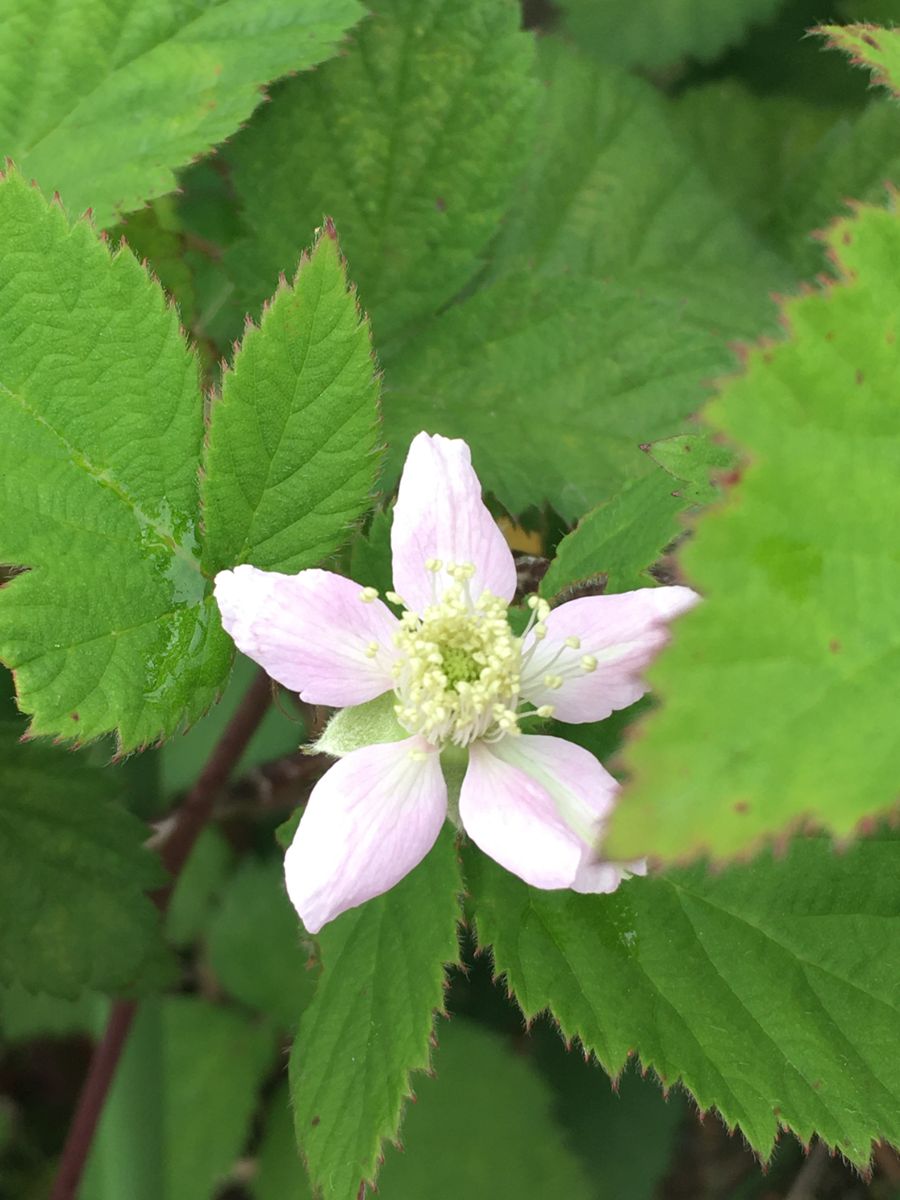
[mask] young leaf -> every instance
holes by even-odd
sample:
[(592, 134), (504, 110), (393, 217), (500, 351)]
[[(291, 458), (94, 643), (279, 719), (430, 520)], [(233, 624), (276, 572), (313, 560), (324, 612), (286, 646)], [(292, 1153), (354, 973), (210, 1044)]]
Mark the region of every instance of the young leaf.
[(658, 470), (629, 485), (610, 501), (587, 514), (573, 531), (563, 538), (541, 584), (542, 595), (553, 597), (568, 587), (601, 574), (606, 576), (606, 591), (613, 593), (654, 585), (647, 571), (683, 529), (679, 517), (689, 503), (679, 492), (672, 478), (662, 470)]
[(298, 233), (319, 224), (323, 210), (333, 214), (365, 306), (371, 315), (381, 344), (411, 321), (429, 314), (459, 291), (479, 269), (522, 164), (528, 141), (534, 84), (530, 77), (531, 39), (519, 31), (520, 7), (511, 0), (381, 0), (374, 16), (360, 27), (351, 52), (324, 68), (287, 85), (228, 153), (234, 164), (234, 181), (252, 237), (230, 257), (233, 272), (249, 306), (268, 296), (279, 273), (297, 260)]
[(689, 318), (673, 300), (647, 298), (640, 289), (587, 279), (538, 277), (528, 274), (500, 280), (452, 308), (420, 332), (399, 357), (389, 361), (385, 421), (390, 448), (389, 476), (399, 475), (404, 449), (421, 426), (423, 405), (427, 407), (430, 430), (470, 441), (483, 483), (513, 513), (544, 499), (570, 521), (655, 467), (638, 448), (642, 442), (676, 433), (704, 395), (704, 383), (732, 363), (727, 346)]
[(900, 961), (893, 949), (895, 916), (900, 902), (900, 842), (887, 835), (860, 843), (838, 856), (823, 837), (796, 842), (781, 862), (767, 857), (713, 876), (701, 868), (628, 882), (610, 896), (532, 890), (480, 854), (471, 854), (468, 873), (482, 945), (492, 944), (496, 969), (506, 978), (527, 1018), (549, 1006), (566, 1038), (576, 1037), (616, 1076), (633, 1051), (669, 1085), (681, 1081), (703, 1109), (715, 1106), (729, 1126), (737, 1125), (757, 1152), (768, 1158), (780, 1128), (791, 1129), (805, 1144), (816, 1134), (860, 1167), (868, 1163), (872, 1141), (900, 1139), (900, 1086), (894, 1066), (900, 1053), (896, 1003), (900, 990)]
[(357, 1195), (362, 1181), (374, 1181), (385, 1139), (397, 1137), (404, 1101), (410, 1094), (410, 1073), (428, 1068), (435, 1011), (443, 1006), (444, 965), (458, 961), (457, 922), (461, 883), (453, 839), (446, 830), (427, 859), (396, 888), (335, 920), (319, 937), (323, 967), (314, 1001), (303, 1015), (291, 1055), (290, 1076), (297, 1139), (316, 1189), (321, 1189), (324, 1200), (346, 1200)]
[(645, 447), (650, 456), (677, 482), (678, 492), (686, 502), (702, 505), (710, 503), (721, 495), (721, 478), (736, 465), (736, 455), (730, 446), (717, 442), (708, 433), (693, 433), (673, 437), (652, 443)]
[(333, 55), (343, 35), (365, 12), (355, 0), (220, 0), (215, 4), (151, 0), (72, 0), (49, 16), (39, 0), (0, 0), (0, 75), (5, 83), (0, 104), (0, 156), (11, 156), (26, 176), (36, 178), (47, 194), (58, 190), (73, 216), (92, 206), (98, 226), (112, 225), (119, 216), (176, 187), (174, 171), (232, 134), (260, 102), (260, 84), (290, 72), (305, 69)]
[(196, 361), (180, 334), (177, 316), (160, 291), (127, 250), (111, 255), (85, 221), (70, 226), (62, 211), (12, 173), (0, 183), (0, 222), (6, 239), (0, 265), (0, 405), (4, 434), (0, 442), (0, 468), (5, 484), (0, 500), (0, 560), (33, 568), (0, 590), (0, 654), (16, 674), (19, 707), (32, 716), (31, 732), (86, 740), (116, 729), (122, 749), (131, 750), (175, 729), (210, 706), (224, 679), (232, 654), (199, 563), (197, 462), (203, 422)]
[(566, 28), (581, 45), (603, 61), (625, 66), (661, 68), (687, 57), (709, 62), (728, 47), (740, 41), (750, 26), (764, 23), (775, 15), (784, 0), (689, 0), (656, 0), (636, 7), (625, 0), (561, 0)]
[(137, 748), (199, 716), (220, 693), (234, 650), (222, 630), (209, 582), (216, 569), (243, 561), (295, 569), (334, 549), (364, 505), (373, 480), (377, 407), (367, 333), (346, 284), (331, 236), (317, 248), (294, 289), (281, 288), (259, 330), (250, 330), (213, 415), (206, 461), (207, 543), (201, 546), (197, 471), (204, 421), (195, 361), (159, 288), (124, 249), (111, 257), (85, 222), (70, 226), (62, 212), (12, 174), (0, 184), (0, 223), (9, 232), (0, 271), (5, 318), (0, 335), (0, 408), (5, 422), (0, 461), (6, 484), (0, 503), (3, 533), (0, 560), (33, 568), (0, 591), (0, 654), (17, 673), (18, 703), (33, 718), (31, 732), (87, 739), (115, 729), (122, 750)]
[(118, 991), (157, 985), (165, 978), (167, 961), (157, 911), (144, 892), (162, 884), (165, 878), (157, 859), (145, 847), (147, 828), (116, 802), (104, 772), (87, 765), (82, 757), (40, 744), (20, 744), (21, 723), (0, 721), (0, 945), (0, 979), (59, 996), (73, 997), (85, 988)]
[(683, 858), (706, 849), (716, 856), (732, 855), (806, 818), (846, 836), (863, 819), (894, 805), (900, 776), (900, 744), (886, 715), (897, 707), (900, 645), (895, 599), (900, 592), (895, 513), (900, 509), (900, 424), (897, 419), (896, 382), (900, 325), (900, 212), (870, 208), (832, 228), (827, 239), (841, 276), (840, 283), (790, 300), (784, 309), (791, 340), (751, 351), (743, 375), (730, 383), (707, 412), (709, 423), (742, 447), (750, 463), (726, 502), (701, 518), (682, 558), (684, 573), (706, 599), (674, 629), (673, 642), (649, 676), (662, 701), (626, 757), (634, 779), (613, 819), (608, 847), (612, 856)]
[(844, 26), (836, 25), (822, 25), (815, 31), (826, 38), (829, 46), (839, 49), (850, 55), (853, 64), (869, 69), (875, 83), (890, 90), (896, 98), (900, 98), (900, 29), (886, 28), (871, 24), (858, 23)]
[(283, 282), (263, 314), (259, 329), (249, 325), (231, 371), (225, 374), (221, 397), (213, 403), (205, 460), (206, 476), (203, 487), (206, 534), (202, 562), (209, 573), (247, 562), (264, 569), (294, 572), (313, 565), (335, 550), (367, 503), (377, 475), (378, 382), (375, 377), (368, 327), (348, 286), (333, 227), (328, 221), (309, 256), (302, 259), (292, 288)]

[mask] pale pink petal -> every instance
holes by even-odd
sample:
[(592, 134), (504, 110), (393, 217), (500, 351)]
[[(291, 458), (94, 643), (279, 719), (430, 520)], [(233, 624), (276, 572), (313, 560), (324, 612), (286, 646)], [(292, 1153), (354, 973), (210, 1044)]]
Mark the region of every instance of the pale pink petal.
[[(397, 653), (392, 637), (399, 623), (381, 600), (366, 602), (361, 599), (362, 588), (354, 582), (324, 570), (308, 570), (292, 575), (263, 571), (246, 564), (216, 575), (215, 593), (224, 626), (240, 650), (262, 666), (270, 676), (311, 703), (344, 707), (368, 701), (393, 688), (391, 668)], [(378, 648), (374, 655), (367, 652), (373, 646)]]
[[(525, 662), (522, 679), (522, 695), (536, 706), (553, 704), (555, 717), (565, 722), (576, 723), (598, 721), (638, 700), (647, 691), (642, 672), (669, 638), (667, 621), (697, 604), (699, 597), (690, 588), (675, 586), (643, 589), (618, 594), (577, 598), (552, 610), (546, 620), (547, 636), (538, 644), (529, 636), (523, 647)], [(591, 673), (580, 669), (585, 655), (597, 659), (597, 667)], [(547, 685), (547, 676), (563, 676), (564, 683), (557, 690)], [(565, 644), (568, 638), (578, 638), (577, 648)]]
[(619, 785), (588, 750), (558, 738), (536, 735), (504, 738), (493, 744), (478, 742), (471, 747), (469, 765), (460, 794), (459, 813), (467, 833), (482, 850), (532, 886), (549, 889), (575, 886), (577, 881), (587, 878), (585, 868), (595, 863), (604, 821), (611, 811)]
[[(508, 602), (513, 598), (516, 587), (516, 569), (512, 554), (500, 530), (483, 503), (480, 484), (471, 464), (470, 449), (464, 441), (423, 433), (417, 434), (410, 447), (399, 486), (392, 527), (393, 587), (412, 611), (421, 612), (431, 601), (435, 580), (424, 566), (429, 559), (439, 559), (444, 565), (468, 563), (476, 567), (470, 590), (475, 601), (486, 590)], [(439, 590), (451, 581), (442, 573), (437, 580)]]
[(287, 893), (309, 932), (313, 933), (340, 914), (392, 888), (424, 858), (435, 842), (446, 816), (447, 791), (437, 750), (419, 736), (397, 742), (373, 745), (350, 753), (331, 767), (316, 785), (284, 862)]

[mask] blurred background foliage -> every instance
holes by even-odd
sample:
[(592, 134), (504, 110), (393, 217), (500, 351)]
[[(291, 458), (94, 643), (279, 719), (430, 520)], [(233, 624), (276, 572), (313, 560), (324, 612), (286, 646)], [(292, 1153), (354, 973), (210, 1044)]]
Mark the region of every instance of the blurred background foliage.
[[(721, 286), (746, 295), (746, 312), (722, 330), (704, 309), (702, 273), (689, 301), (697, 310), (692, 336), (750, 336), (771, 317), (764, 293), (829, 268), (810, 232), (839, 212), (846, 196), (877, 198), (900, 164), (900, 118), (889, 100), (806, 31), (824, 20), (900, 21), (899, 0), (686, 0), (526, 0), (523, 22), (540, 33), (538, 73), (554, 80), (543, 134), (513, 105), (495, 136), (530, 169), (559, 150), (553, 123), (590, 119), (594, 66), (629, 69), (642, 83), (616, 85), (626, 111), (642, 113), (621, 150), (603, 146), (610, 196), (623, 210), (654, 202), (634, 181), (654, 178), (653, 144), (641, 142), (643, 124), (669, 130), (672, 171), (688, 172), (712, 212), (720, 201), (741, 223), (724, 229), (717, 263), (691, 262), (691, 246), (633, 250), (663, 292), (679, 274), (720, 268)], [(311, 1196), (296, 1156), (286, 1086), (288, 1040), (316, 985), (315, 947), (303, 941), (282, 888), (274, 830), (307, 796), (316, 770), (297, 748), (314, 733), (319, 716), (280, 694), (181, 878), (167, 921), (176, 983), (166, 996), (143, 1003), (107, 1108), (82, 1192), (83, 1200), (301, 1200)], [(704, 1119), (677, 1088), (665, 1097), (655, 1079), (630, 1068), (614, 1083), (542, 1019), (529, 1029), (472, 945), (450, 979), (431, 1076), (417, 1076), (399, 1147), (388, 1147), (378, 1194), (386, 1200), (549, 1200), (772, 1200), (900, 1198), (900, 1158), (882, 1148), (867, 1181), (824, 1151), (784, 1138), (767, 1170), (713, 1115)], [(499, 288), (515, 271), (541, 272), (564, 307), (573, 267), (554, 238), (558, 198), (525, 189), (494, 243), (486, 217), (479, 279), (454, 271), (452, 250), (436, 272), (420, 264), (416, 310), (391, 291), (391, 247), (377, 255), (366, 240), (367, 218), (328, 166), (327, 139), (363, 146), (370, 109), (349, 87), (335, 99), (332, 76), (356, 71), (353, 45), (345, 56), (278, 86), (232, 142), (180, 173), (180, 194), (160, 197), (115, 228), (178, 301), (183, 323), (200, 347), (211, 385), (232, 341), (327, 211), (335, 215), (362, 303), (371, 311), (388, 391), (416, 393), (422, 378), (439, 370), (447, 350), (421, 329), (421, 312), (440, 310), (460, 289)], [(0, 1195), (6, 1200), (39, 1200), (46, 1195), (89, 1053), (110, 1001), (90, 991), (65, 1000), (0, 985)], [(107, 768), (131, 812), (159, 821), (190, 785), (253, 673), (241, 660), (220, 705), (184, 736)], [(559, 482), (549, 487), (550, 505), (521, 511), (517, 484), (498, 498), (498, 507), (519, 510), (509, 538), (521, 551), (549, 556), (581, 504)], [(358, 535), (341, 565), (383, 587), (386, 519), (376, 513), (369, 536)], [(575, 246), (581, 262), (597, 255), (596, 278), (628, 279), (627, 245), (604, 246), (601, 230)], [(498, 186), (483, 174), (470, 187), (480, 213), (498, 215), (505, 205)], [(438, 399), (449, 406), (472, 385), (464, 371)], [(450, 342), (477, 352), (477, 335), (457, 323)], [(3, 717), (17, 723), (9, 676), (3, 676)], [(112, 746), (98, 743), (80, 752), (96, 763), (108, 763)], [(381, 220), (403, 215), (398, 197), (384, 196)], [(388, 431), (405, 429), (402, 402), (390, 411)], [(710, 373), (729, 360), (710, 342)], [(421, 236), (432, 236), (433, 214), (418, 213)], [(431, 51), (454, 36), (452, 13)], [(460, 116), (462, 137), (480, 113)], [(610, 751), (624, 722), (609, 723)], [(355, 36), (378, 41), (377, 26)], [(699, 376), (686, 389), (696, 400)]]

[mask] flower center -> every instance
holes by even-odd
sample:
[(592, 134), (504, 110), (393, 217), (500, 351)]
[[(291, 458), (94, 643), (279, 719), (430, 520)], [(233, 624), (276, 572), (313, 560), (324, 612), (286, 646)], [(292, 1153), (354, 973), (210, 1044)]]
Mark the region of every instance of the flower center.
[(433, 601), (419, 614), (404, 610), (396, 640), (401, 655), (395, 666), (398, 720), (412, 733), (419, 733), (435, 744), (451, 742), (464, 747), (479, 737), (508, 732), (516, 728), (521, 666), (520, 643), (507, 622), (507, 604), (487, 591), (475, 601), (468, 585), (475, 570), (467, 564), (446, 567), (450, 582), (438, 596), (438, 576), (443, 572), (442, 565), (431, 560), (427, 566), (434, 576)]

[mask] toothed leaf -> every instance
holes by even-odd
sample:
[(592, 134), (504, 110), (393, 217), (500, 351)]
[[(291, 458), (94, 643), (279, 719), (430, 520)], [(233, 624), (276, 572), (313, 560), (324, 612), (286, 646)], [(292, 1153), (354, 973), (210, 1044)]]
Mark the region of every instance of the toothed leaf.
[(444, 966), (458, 960), (457, 924), (460, 878), (452, 835), (445, 830), (433, 851), (415, 871), (390, 892), (338, 918), (319, 935), (323, 969), (312, 1004), (303, 1015), (291, 1055), (290, 1076), (297, 1140), (314, 1185), (326, 1200), (343, 1200), (356, 1195), (363, 1180), (374, 1181), (385, 1139), (396, 1137), (405, 1100), (411, 1092), (410, 1073), (428, 1068), (435, 1010), (443, 1006)]
[(633, 1052), (669, 1086), (680, 1080), (704, 1110), (714, 1106), (764, 1158), (769, 1156), (780, 1128), (791, 1129), (806, 1144), (816, 1134), (860, 1167), (868, 1164), (872, 1141), (900, 1139), (900, 1085), (894, 1066), (900, 1055), (900, 960), (894, 950), (900, 887), (900, 841), (886, 834), (837, 855), (824, 837), (798, 841), (781, 861), (768, 857), (714, 876), (703, 867), (625, 883), (615, 894), (591, 896), (533, 890), (480, 854), (467, 855), (467, 876), (477, 917), (479, 943), (493, 946), (494, 963), (529, 1018), (549, 1006), (566, 1039), (577, 1036), (614, 1077)]
[(51, 17), (42, 3), (0, 0), (0, 157), (9, 156), (48, 193), (58, 190), (73, 216), (92, 206), (97, 225), (104, 226), (176, 186), (174, 171), (234, 133), (261, 100), (260, 85), (285, 74), (312, 66), (333, 55), (343, 35), (365, 12), (355, 0), (217, 0), (72, 0), (54, 7)]
[(682, 557), (683, 572), (706, 600), (674, 627), (672, 643), (648, 675), (660, 703), (626, 756), (633, 780), (613, 818), (608, 851), (625, 859), (646, 853), (679, 860), (706, 850), (719, 857), (745, 851), (767, 836), (807, 821), (847, 836), (862, 819), (895, 807), (900, 773), (900, 745), (890, 718), (900, 698), (900, 628), (896, 619), (900, 564), (896, 549), (896, 514), (900, 508), (900, 440), (896, 388), (900, 320), (900, 212), (869, 207), (832, 227), (827, 240), (842, 276), (836, 286), (812, 290), (784, 306), (789, 339), (751, 351), (744, 372), (727, 385), (705, 415), (712, 428), (734, 440), (747, 467), (725, 502), (700, 518)]
[(367, 321), (360, 315), (348, 286), (333, 227), (329, 224), (308, 257), (302, 260), (292, 288), (282, 285), (264, 312), (259, 328), (248, 327), (232, 370), (225, 374), (221, 398), (213, 403), (205, 466), (204, 499), (206, 536), (202, 562), (210, 572), (248, 562), (265, 569), (292, 572), (314, 565), (336, 549), (367, 505), (377, 477), (378, 389)]
[(0, 655), (15, 672), (19, 707), (32, 716), (32, 732), (83, 740), (115, 729), (123, 749), (133, 749), (174, 731), (183, 720), (195, 718), (212, 703), (225, 678), (232, 654), (199, 563), (197, 463), (204, 421), (196, 361), (180, 334), (177, 314), (129, 251), (110, 254), (85, 221), (70, 225), (61, 208), (49, 205), (17, 175), (0, 182), (0, 223), (6, 239), (0, 265), (0, 406), (4, 435), (0, 441), (0, 560), (31, 568), (0, 590)]
[(520, 7), (511, 0), (381, 0), (373, 17), (358, 28), (350, 52), (323, 68), (288, 84), (229, 151), (243, 216), (253, 235), (231, 255), (230, 265), (250, 309), (272, 291), (277, 274), (296, 260), (299, 231), (315, 227), (324, 211), (333, 215), (380, 344), (408, 323), (427, 315), (450, 298), (478, 272), (514, 185), (527, 149), (534, 84), (530, 78), (531, 38), (520, 30)]
[(606, 580), (606, 592), (615, 593), (653, 585), (647, 571), (683, 529), (679, 516), (689, 505), (689, 501), (679, 493), (672, 478), (661, 469), (631, 484), (606, 504), (588, 513), (573, 531), (561, 540), (554, 558), (541, 583), (541, 593), (550, 598), (572, 585), (602, 574)]

